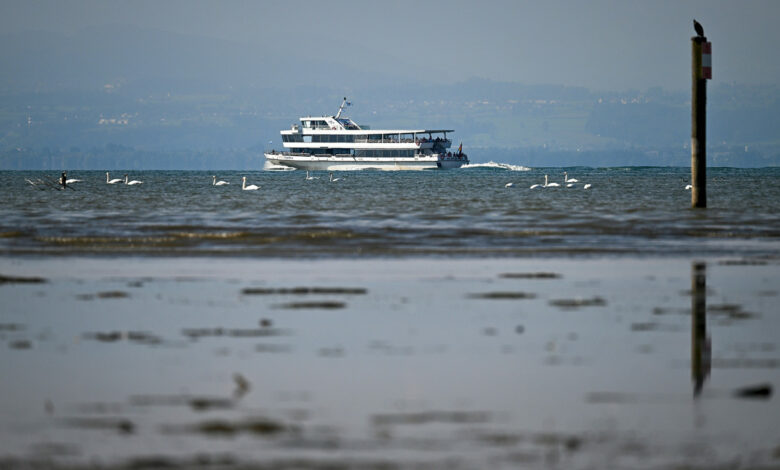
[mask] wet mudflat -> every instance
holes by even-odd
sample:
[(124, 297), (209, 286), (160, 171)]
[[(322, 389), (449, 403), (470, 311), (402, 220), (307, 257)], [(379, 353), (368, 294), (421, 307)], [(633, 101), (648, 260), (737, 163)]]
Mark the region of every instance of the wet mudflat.
[[(0, 264), (0, 310), (0, 468), (61, 467), (176, 468), (780, 468), (780, 411), (777, 394), (780, 383), (780, 259), (705, 259), (706, 287), (692, 284), (695, 263), (687, 259), (508, 259), (301, 260), (189, 259), (2, 258)], [(703, 301), (704, 316), (691, 315), (695, 302)]]

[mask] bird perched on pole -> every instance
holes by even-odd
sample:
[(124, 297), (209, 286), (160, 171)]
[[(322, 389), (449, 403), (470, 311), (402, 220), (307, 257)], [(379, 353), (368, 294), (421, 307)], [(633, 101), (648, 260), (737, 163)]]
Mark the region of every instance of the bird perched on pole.
[(694, 19), (693, 20), (694, 29), (699, 37), (704, 37), (704, 31), (702, 26), (699, 22)]

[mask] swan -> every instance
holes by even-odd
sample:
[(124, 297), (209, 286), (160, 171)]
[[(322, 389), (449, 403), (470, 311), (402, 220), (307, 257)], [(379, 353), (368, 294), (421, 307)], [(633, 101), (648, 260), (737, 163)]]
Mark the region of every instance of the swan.
[(121, 178), (111, 179), (110, 180), (109, 173), (110, 172), (106, 172), (106, 183), (109, 184), (114, 184), (119, 183), (123, 181)]
[(340, 178), (335, 178), (333, 177), (333, 173), (330, 173), (329, 178), (330, 178), (330, 182), (335, 182), (340, 180)]
[(587, 189), (591, 188), (591, 184), (589, 182), (587, 185), (586, 183), (583, 187), (583, 189)]
[(246, 176), (242, 177), (242, 190), (258, 190), (259, 188), (259, 186), (253, 184), (248, 186), (246, 184)]
[(505, 185), (506, 188), (510, 188), (514, 186), (514, 183), (511, 182), (506, 184)]
[(548, 177), (549, 176), (545, 175), (545, 183), (543, 184), (535, 184), (531, 186), (530, 185), (530, 189), (535, 189), (541, 187), (547, 187), (548, 185)]
[(564, 182), (567, 183), (577, 183), (578, 181), (577, 179), (573, 178), (569, 179), (566, 171), (564, 174)]
[(317, 179), (319, 178), (315, 177), (309, 175), (309, 171), (307, 169), (305, 180), (312, 180)]
[(686, 185), (684, 189), (687, 190), (692, 190), (692, 185), (688, 184), (689, 185)]
[(530, 187), (530, 189), (534, 189), (540, 187), (545, 187), (543, 188), (552, 187), (558, 187), (561, 185), (557, 183), (549, 183), (548, 180), (548, 175), (545, 175), (545, 180), (544, 184), (535, 184)]
[(212, 185), (217, 186), (227, 185), (231, 183), (222, 180), (218, 181), (216, 181), (216, 175), (212, 175), (213, 179)]
[(125, 177), (124, 181), (126, 185), (133, 185), (142, 184), (143, 182), (144, 181), (136, 180), (128, 181), (128, 175), (125, 175)]

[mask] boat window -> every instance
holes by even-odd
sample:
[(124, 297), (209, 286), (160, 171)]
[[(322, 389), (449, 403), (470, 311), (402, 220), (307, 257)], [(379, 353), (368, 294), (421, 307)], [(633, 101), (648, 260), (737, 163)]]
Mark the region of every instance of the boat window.
[(342, 118), (343, 119), (338, 119), (338, 122), (346, 129), (351, 130), (355, 130), (356, 128), (355, 124), (353, 123), (352, 123), (350, 119)]
[(310, 136), (303, 136), (303, 142), (307, 143), (311, 143), (312, 141), (312, 136), (308, 135)]

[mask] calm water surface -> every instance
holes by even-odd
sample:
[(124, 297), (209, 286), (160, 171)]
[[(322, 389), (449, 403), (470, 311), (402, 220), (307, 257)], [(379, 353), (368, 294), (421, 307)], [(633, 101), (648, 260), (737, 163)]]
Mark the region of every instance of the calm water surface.
[[(129, 178), (143, 180), (142, 186), (106, 185), (104, 171), (72, 171), (68, 177), (83, 179), (69, 191), (38, 190), (24, 179), (55, 178), (56, 172), (0, 172), (4, 193), (0, 216), (0, 252), (7, 254), (136, 254), (296, 256), (317, 257), (368, 255), (389, 256), (426, 255), (489, 256), (601, 254), (662, 255), (761, 255), (777, 253), (780, 243), (780, 169), (742, 169), (712, 168), (708, 170), (708, 210), (690, 210), (690, 192), (684, 189), (691, 175), (688, 168), (548, 168), (514, 171), (496, 167), (484, 166), (450, 171), (410, 172), (337, 172), (338, 181), (330, 183), (327, 172), (312, 172), (317, 179), (306, 181), (302, 171), (219, 172), (218, 177), (232, 184), (220, 187), (212, 186), (211, 172), (132, 171)], [(546, 173), (552, 182), (562, 183), (564, 170), (580, 181), (573, 187), (529, 189), (532, 184), (543, 182)], [(241, 176), (261, 188), (257, 191), (241, 191)]]

